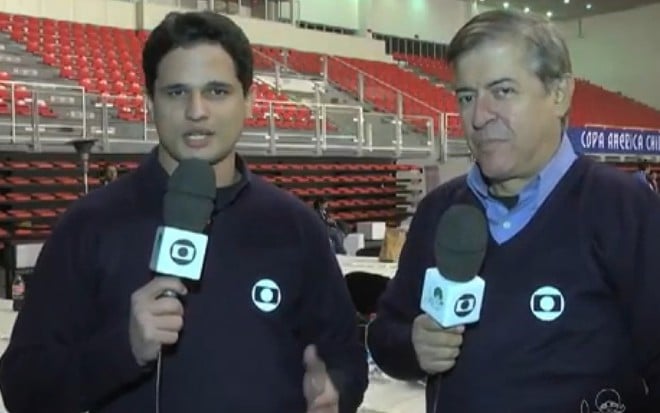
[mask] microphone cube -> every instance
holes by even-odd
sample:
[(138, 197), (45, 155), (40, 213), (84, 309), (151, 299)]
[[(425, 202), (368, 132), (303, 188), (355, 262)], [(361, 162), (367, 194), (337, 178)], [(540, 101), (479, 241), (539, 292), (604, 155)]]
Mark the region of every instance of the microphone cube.
[(193, 280), (199, 280), (202, 274), (208, 238), (205, 234), (198, 233), (167, 226), (162, 226), (157, 229), (150, 265), (150, 269), (158, 274), (178, 277)]
[(477, 276), (466, 282), (458, 282), (450, 280), (441, 275), (437, 268), (427, 268), (425, 275), (421, 300), (421, 309), (444, 328), (448, 328), (477, 322), (480, 316), (485, 287), (485, 283), (483, 279)]

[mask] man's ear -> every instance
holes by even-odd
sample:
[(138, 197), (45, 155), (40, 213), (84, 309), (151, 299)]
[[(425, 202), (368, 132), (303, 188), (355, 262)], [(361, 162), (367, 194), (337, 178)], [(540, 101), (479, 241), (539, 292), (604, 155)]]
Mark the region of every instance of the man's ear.
[(147, 96), (147, 101), (146, 101), (148, 113), (152, 115), (152, 119), (153, 119), (153, 115), (154, 107), (153, 99), (151, 97)]
[(245, 103), (246, 107), (245, 108), (245, 114), (246, 112), (245, 119), (252, 118), (253, 114), (254, 92), (254, 86), (251, 86), (247, 92), (246, 94)]
[(565, 74), (562, 78), (555, 82), (552, 93), (553, 93), (554, 105), (557, 117), (562, 118), (566, 116), (570, 109), (575, 87), (575, 82), (573, 76), (570, 74)]

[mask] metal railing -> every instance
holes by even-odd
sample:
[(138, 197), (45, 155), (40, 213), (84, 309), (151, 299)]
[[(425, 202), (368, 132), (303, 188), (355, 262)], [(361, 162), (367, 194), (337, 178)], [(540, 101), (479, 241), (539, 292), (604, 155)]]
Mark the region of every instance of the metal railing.
[[(203, 9), (233, 15), (242, 15), (249, 14), (250, 17), (263, 20), (294, 23), (299, 20), (301, 4), (299, 0), (224, 0), (222, 1), (214, 0), (143, 0), (144, 2), (149, 3), (173, 6), (173, 7), (189, 9)], [(119, 0), (132, 3), (136, 3), (140, 0)]]
[[(396, 96), (399, 106), (398, 110), (403, 109), (401, 108), (402, 98), (404, 97), (436, 114), (440, 115), (442, 112), (438, 109), (399, 89), (383, 81), (355, 66), (338, 57), (332, 56), (324, 56), (327, 60), (327, 62), (335, 62), (348, 68), (354, 72), (357, 76), (355, 80), (359, 83), (362, 83), (358, 91), (361, 96), (364, 95), (364, 90), (365, 86), (364, 82), (368, 79), (370, 82), (375, 83), (376, 88), (381, 88), (390, 92)], [(325, 72), (326, 73), (330, 72), (328, 67)]]
[[(85, 139), (87, 128), (87, 102), (88, 96), (83, 87), (47, 83), (1, 80), (0, 85), (0, 130), (10, 143), (16, 143), (23, 138), (28, 137), (35, 148), (39, 149), (40, 135), (55, 131), (66, 131)], [(73, 121), (59, 122), (55, 119), (61, 119), (52, 109), (52, 105), (59, 105), (69, 109), (69, 116)], [(53, 121), (43, 121), (52, 117)]]
[[(42, 150), (42, 145), (66, 143), (72, 139), (89, 137), (99, 139), (101, 151), (119, 150), (121, 145), (150, 146), (158, 141), (156, 130), (150, 119), (147, 101), (143, 96), (133, 96), (87, 93), (83, 87), (54, 84), (6, 81), (0, 85), (0, 125), (0, 143), (26, 145), (37, 151)], [(293, 150), (318, 155), (334, 151), (348, 152), (359, 155), (385, 151), (398, 156), (406, 154), (427, 155), (432, 153), (434, 132), (432, 117), (411, 117), (409, 122), (401, 122), (392, 114), (365, 114), (362, 106), (332, 104), (255, 99), (252, 108), (252, 115), (246, 122), (239, 148), (260, 150), (272, 154)], [(414, 123), (418, 130), (409, 135), (405, 129), (408, 123)], [(32, 106), (28, 111), (28, 101)]]
[[(394, 139), (390, 143), (395, 145), (403, 139), (404, 132), (411, 132), (426, 137), (425, 147), (431, 147), (437, 143), (441, 152), (446, 146), (445, 141), (447, 137), (445, 125), (447, 124), (444, 113), (411, 95), (406, 93), (344, 61), (333, 57), (323, 56), (323, 81), (340, 89), (345, 88), (345, 78), (343, 83), (336, 77), (330, 75), (328, 67), (328, 59), (334, 59), (339, 64), (344, 66), (354, 74), (357, 81), (356, 90), (349, 91), (358, 95), (358, 100), (364, 104), (368, 101), (363, 97), (371, 91), (381, 96), (389, 94), (391, 99), (395, 99), (398, 103), (398, 113), (388, 113), (385, 107), (379, 107), (380, 113), (367, 113), (368, 118), (374, 120), (373, 124), (365, 121), (367, 135), (374, 130), (373, 125), (390, 123)], [(309, 79), (309, 75), (301, 74), (287, 64), (287, 57), (286, 53), (282, 56), (282, 60), (277, 60), (255, 49), (256, 68), (274, 73), (274, 88), (279, 93), (282, 88), (283, 79), (296, 78)], [(433, 116), (407, 114), (404, 110), (403, 97), (408, 103), (413, 102), (426, 111), (433, 114)], [(322, 105), (321, 87), (314, 87), (315, 100), (317, 105)], [(436, 131), (439, 135), (439, 142), (436, 142)], [(318, 81), (308, 80), (315, 83)]]
[[(357, 95), (359, 102), (370, 104), (378, 111), (388, 112), (394, 103), (396, 121), (406, 123), (414, 129), (418, 122), (411, 123), (407, 122), (416, 117), (432, 118), (429, 126), (434, 132), (431, 136), (431, 141), (438, 141), (442, 159), (445, 155), (442, 149), (446, 147), (447, 134), (445, 113), (423, 101), (409, 94), (349, 63), (340, 58), (332, 56), (322, 56), (322, 70), (324, 79), (340, 89), (346, 89), (350, 93)], [(416, 105), (415, 110), (410, 109), (407, 105)]]

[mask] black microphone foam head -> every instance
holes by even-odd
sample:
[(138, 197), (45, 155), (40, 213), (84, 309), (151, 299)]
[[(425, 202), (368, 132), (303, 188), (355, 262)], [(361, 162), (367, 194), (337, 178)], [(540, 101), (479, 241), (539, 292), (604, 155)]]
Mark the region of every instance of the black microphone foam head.
[(202, 232), (209, 220), (214, 206), (214, 200), (216, 196), (216, 187), (215, 174), (210, 164), (202, 160), (193, 158), (180, 161), (178, 166), (171, 175), (168, 182), (168, 188), (164, 198), (163, 212), (165, 225), (195, 232)]
[(485, 256), (488, 240), (488, 230), (487, 221), (482, 211), (472, 205), (453, 205), (441, 217), (437, 228), (434, 253), (438, 270), (447, 279), (458, 282), (467, 282), (478, 274)]

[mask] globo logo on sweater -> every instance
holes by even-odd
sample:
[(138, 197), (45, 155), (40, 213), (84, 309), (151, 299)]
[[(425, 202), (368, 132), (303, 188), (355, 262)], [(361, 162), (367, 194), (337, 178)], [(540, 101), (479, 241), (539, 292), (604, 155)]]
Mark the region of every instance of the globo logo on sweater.
[(279, 305), (282, 298), (282, 294), (278, 285), (273, 280), (264, 278), (257, 281), (252, 288), (252, 300), (255, 306), (260, 310), (264, 312), (273, 312)]
[(545, 322), (555, 321), (564, 312), (565, 304), (564, 297), (560, 290), (552, 286), (544, 286), (539, 288), (531, 295), (530, 302), (530, 308), (533, 315), (538, 319)]

